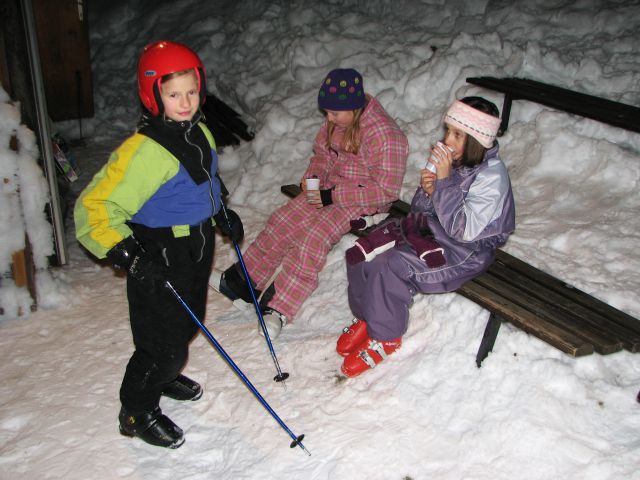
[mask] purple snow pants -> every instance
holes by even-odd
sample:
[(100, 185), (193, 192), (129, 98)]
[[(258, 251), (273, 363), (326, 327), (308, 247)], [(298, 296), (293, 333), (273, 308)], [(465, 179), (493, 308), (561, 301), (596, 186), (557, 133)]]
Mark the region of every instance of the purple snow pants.
[(368, 262), (364, 261), (354, 265), (347, 264), (348, 290), (349, 305), (353, 314), (358, 318), (366, 321), (370, 338), (387, 341), (401, 337), (407, 332), (409, 311), (415, 293), (444, 293), (454, 291), (466, 282), (483, 272), (492, 261), (494, 255), (493, 251), (475, 252), (462, 262), (454, 265), (450, 264), (436, 268), (429, 268), (411, 249), (407, 244), (386, 251)]

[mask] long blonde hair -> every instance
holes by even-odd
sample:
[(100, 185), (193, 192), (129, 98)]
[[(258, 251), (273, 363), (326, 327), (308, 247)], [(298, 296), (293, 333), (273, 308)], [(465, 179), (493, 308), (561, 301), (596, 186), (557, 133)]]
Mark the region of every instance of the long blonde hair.
[[(353, 119), (350, 125), (346, 129), (343, 139), (343, 147), (345, 151), (357, 155), (360, 147), (360, 119), (365, 108), (360, 108), (353, 111)], [(335, 128), (335, 124), (328, 121), (327, 130), (327, 147), (331, 148), (331, 139)]]

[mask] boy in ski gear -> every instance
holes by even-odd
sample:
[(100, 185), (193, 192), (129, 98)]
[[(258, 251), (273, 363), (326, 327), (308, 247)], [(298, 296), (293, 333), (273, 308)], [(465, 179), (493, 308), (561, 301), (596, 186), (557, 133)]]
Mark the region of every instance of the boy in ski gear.
[(455, 101), (444, 116), (445, 134), (443, 142), (452, 149), (432, 149), (436, 173), (426, 168), (421, 171), (421, 183), (414, 195), (408, 217), (400, 224), (395, 246), (367, 261), (350, 259), (347, 251), (348, 294), (350, 307), (357, 320), (344, 331), (337, 343), (337, 352), (345, 357), (341, 369), (346, 376), (354, 377), (373, 367), (400, 346), (402, 337), (407, 329), (409, 310), (415, 293), (438, 293), (451, 292), (486, 270), (494, 260), (496, 248), (504, 244), (515, 227), (515, 208), (508, 172), (498, 153), (499, 147), (495, 139), (500, 124), (499, 113), (495, 105), (480, 97), (467, 97), (460, 101)]
[[(169, 281), (200, 318), (204, 318), (208, 283), (214, 252), (214, 218), (221, 220), (221, 182), (217, 174), (217, 157), (212, 134), (201, 120), (200, 108), (205, 97), (205, 79), (204, 68), (198, 56), (185, 45), (162, 40), (145, 47), (138, 62), (138, 91), (144, 110), (138, 131), (123, 142), (80, 195), (74, 210), (77, 239), (96, 257), (109, 259), (114, 266), (127, 271), (127, 293), (130, 321), (135, 350), (127, 365), (120, 391), (121, 408), (119, 419), (122, 435), (137, 437), (153, 445), (177, 449), (184, 441), (183, 431), (161, 412), (159, 404), (162, 395), (178, 400), (198, 400), (202, 394), (202, 386), (180, 373), (186, 363), (189, 344), (199, 329), (165, 286)], [(230, 223), (223, 223), (223, 233), (237, 237), (242, 235), (241, 219), (228, 209)]]
[[(365, 93), (361, 76), (355, 69), (333, 69), (323, 81), (318, 94), (318, 105), (325, 113), (326, 119), (315, 139), (311, 161), (300, 182), (303, 193), (274, 212), (270, 217), (264, 229), (244, 253), (244, 259), (248, 272), (260, 295), (278, 268), (282, 267), (273, 284), (262, 296), (262, 304), (266, 308), (264, 319), (274, 339), (287, 321), (292, 321), (303, 303), (318, 285), (318, 274), (324, 265), (329, 251), (351, 227), (350, 222), (363, 216), (387, 211), (399, 195), (405, 171), (408, 152), (408, 139), (375, 98)], [(211, 285), (234, 300), (239, 298), (251, 303), (242, 273), (237, 264), (222, 272), (214, 272)], [(320, 190), (307, 191), (305, 179), (314, 177), (320, 180)]]

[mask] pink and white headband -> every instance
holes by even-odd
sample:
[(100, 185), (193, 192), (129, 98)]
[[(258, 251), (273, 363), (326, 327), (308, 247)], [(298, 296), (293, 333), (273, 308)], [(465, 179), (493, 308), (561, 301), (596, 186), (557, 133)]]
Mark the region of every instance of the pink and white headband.
[(501, 119), (482, 112), (456, 99), (450, 107), (444, 116), (444, 122), (448, 123), (475, 138), (480, 144), (486, 148), (492, 148), (501, 123)]

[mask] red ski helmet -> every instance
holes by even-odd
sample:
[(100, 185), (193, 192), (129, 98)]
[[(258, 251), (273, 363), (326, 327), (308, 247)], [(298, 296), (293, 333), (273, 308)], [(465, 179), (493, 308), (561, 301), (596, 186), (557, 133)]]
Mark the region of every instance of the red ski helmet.
[(199, 57), (188, 47), (179, 43), (168, 41), (157, 41), (146, 46), (139, 59), (137, 71), (138, 91), (140, 99), (145, 107), (155, 116), (159, 115), (163, 110), (160, 94), (160, 82), (162, 77), (169, 74), (193, 68), (197, 77), (201, 106), (205, 99), (205, 76), (203, 64)]

